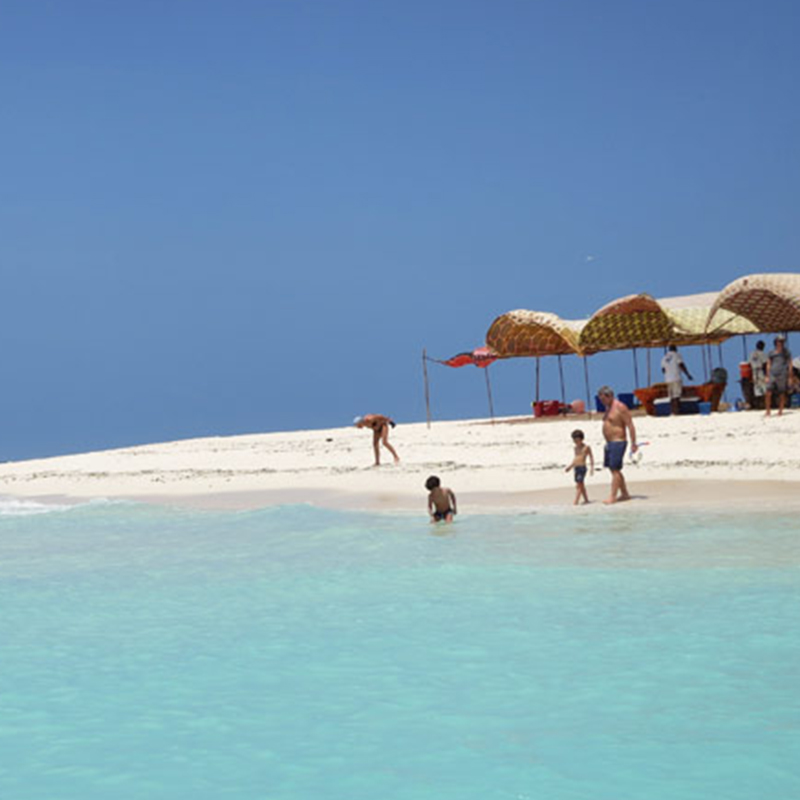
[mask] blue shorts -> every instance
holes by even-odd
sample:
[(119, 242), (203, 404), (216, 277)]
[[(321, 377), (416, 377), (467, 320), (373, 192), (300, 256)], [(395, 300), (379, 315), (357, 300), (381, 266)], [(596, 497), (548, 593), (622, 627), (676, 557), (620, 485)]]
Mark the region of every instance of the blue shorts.
[(614, 471), (621, 471), (623, 467), (623, 461), (627, 446), (627, 441), (614, 441), (606, 443), (604, 453), (604, 467)]
[(574, 469), (574, 477), (576, 483), (584, 483), (587, 472), (587, 466), (575, 466)]

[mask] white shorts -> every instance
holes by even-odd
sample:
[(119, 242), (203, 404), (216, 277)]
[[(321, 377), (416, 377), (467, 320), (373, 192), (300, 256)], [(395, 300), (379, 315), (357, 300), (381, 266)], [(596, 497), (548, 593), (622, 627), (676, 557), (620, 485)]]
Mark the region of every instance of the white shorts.
[(676, 381), (674, 382), (668, 382), (667, 387), (668, 397), (671, 399), (680, 399), (682, 392), (682, 381)]

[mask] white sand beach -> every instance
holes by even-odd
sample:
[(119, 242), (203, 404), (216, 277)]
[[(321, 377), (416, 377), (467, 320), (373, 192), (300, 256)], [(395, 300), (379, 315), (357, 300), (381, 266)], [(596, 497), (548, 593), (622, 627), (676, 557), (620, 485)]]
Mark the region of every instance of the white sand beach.
[[(524, 509), (570, 505), (574, 497), (573, 479), (564, 469), (571, 459), (571, 430), (581, 427), (600, 467), (603, 447), (599, 415), (579, 418), (472, 420), (397, 425), (390, 437), (402, 460), (396, 465), (384, 450), (381, 467), (373, 467), (371, 432), (347, 428), (197, 439), (0, 465), (0, 495), (42, 500), (130, 499), (212, 509), (245, 509), (277, 504), (307, 502), (321, 506), (392, 511), (424, 510), (426, 496), (423, 484), (428, 475), (436, 474), (457, 493), (460, 513), (480, 513), (499, 508)], [(770, 509), (800, 509), (800, 411), (767, 418), (755, 411), (669, 418), (635, 417), (639, 441), (644, 443), (640, 464), (626, 463), (625, 472), (634, 501), (617, 507), (655, 508), (697, 506), (727, 508), (764, 505)], [(601, 469), (586, 481), (592, 509), (600, 510), (608, 491), (609, 473)]]

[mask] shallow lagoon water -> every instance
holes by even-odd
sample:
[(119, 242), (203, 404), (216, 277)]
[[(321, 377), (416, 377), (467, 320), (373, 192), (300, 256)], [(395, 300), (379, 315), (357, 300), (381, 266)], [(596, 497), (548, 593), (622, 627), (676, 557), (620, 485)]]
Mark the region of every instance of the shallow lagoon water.
[(800, 525), (790, 516), (658, 514), (636, 511), (465, 517), (452, 526), (429, 526), (424, 518), (341, 513), (297, 505), (252, 512), (202, 513), (126, 504), (96, 504), (47, 512), (34, 505), (7, 504), (0, 531), (0, 796), (12, 798), (142, 798), (397, 799), (534, 798), (557, 800), (799, 797), (800, 783)]

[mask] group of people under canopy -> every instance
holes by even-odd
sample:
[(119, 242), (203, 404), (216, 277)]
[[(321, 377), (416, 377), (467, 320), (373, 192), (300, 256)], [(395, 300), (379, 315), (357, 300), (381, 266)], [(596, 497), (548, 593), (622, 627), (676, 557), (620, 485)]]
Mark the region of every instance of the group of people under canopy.
[(778, 397), (778, 415), (783, 413), (787, 397), (790, 392), (800, 390), (800, 356), (793, 359), (784, 337), (780, 335), (774, 339), (775, 348), (767, 353), (765, 340), (759, 340), (749, 357), (747, 363), (742, 365), (742, 386), (746, 401), (751, 408), (765, 410), (768, 416), (771, 412), (773, 398)]
[[(609, 302), (585, 320), (566, 320), (553, 313), (520, 309), (507, 312), (494, 320), (486, 335), (486, 346), (441, 363), (455, 366), (471, 363), (484, 368), (497, 359), (573, 355), (583, 356), (588, 395), (589, 380), (585, 357), (600, 352), (676, 346), (720, 344), (735, 335), (778, 333), (800, 330), (800, 273), (768, 273), (743, 276), (717, 292), (658, 299), (646, 293), (629, 295)], [(715, 408), (719, 398), (712, 386), (706, 393)], [(759, 398), (766, 396), (761, 370), (758, 380)]]

